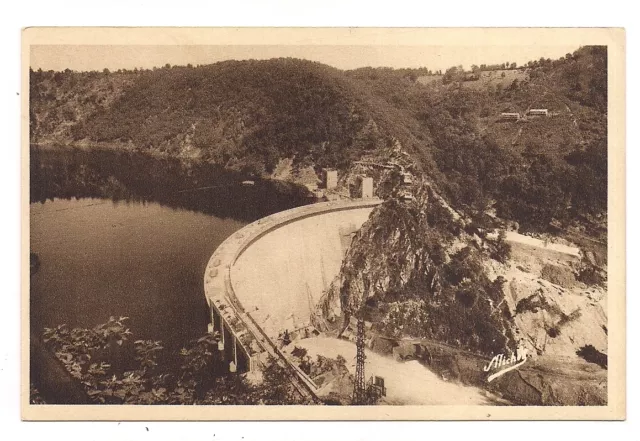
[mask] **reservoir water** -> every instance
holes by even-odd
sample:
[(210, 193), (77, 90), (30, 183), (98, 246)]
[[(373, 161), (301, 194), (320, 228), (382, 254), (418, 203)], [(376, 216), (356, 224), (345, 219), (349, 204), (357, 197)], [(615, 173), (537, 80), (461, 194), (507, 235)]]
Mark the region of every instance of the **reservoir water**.
[(242, 221), (162, 206), (158, 203), (122, 202), (100, 199), (83, 198), (76, 200), (59, 200), (31, 204), (31, 251), (38, 255), (40, 267), (31, 280), (31, 314), (34, 330), (65, 324), (72, 326), (91, 327), (107, 321), (110, 316), (128, 316), (129, 324), (136, 338), (161, 340), (170, 346), (179, 345), (206, 332), (207, 318), (202, 280), (206, 263), (217, 246), (229, 235), (244, 225)]
[(299, 188), (276, 182), (256, 180), (253, 186), (242, 186), (247, 175), (227, 172), (213, 166), (119, 152), (31, 147), (30, 252), (36, 254), (38, 263), (30, 278), (30, 326), (32, 335), (41, 335), (43, 328), (66, 324), (72, 327), (91, 327), (107, 321), (110, 316), (127, 316), (134, 338), (160, 340), (169, 348), (177, 348), (206, 332), (208, 319), (203, 291), (203, 274), (208, 259), (222, 241), (244, 225), (266, 215), (306, 203), (304, 192)]

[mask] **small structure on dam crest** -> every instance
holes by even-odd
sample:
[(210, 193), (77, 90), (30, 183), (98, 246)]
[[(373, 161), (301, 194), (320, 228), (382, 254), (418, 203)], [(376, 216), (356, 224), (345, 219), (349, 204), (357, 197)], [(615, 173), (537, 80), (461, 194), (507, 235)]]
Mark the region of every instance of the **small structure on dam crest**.
[(372, 198), (374, 194), (373, 193), (373, 177), (366, 177), (364, 176), (359, 178), (359, 197), (364, 199), (365, 198)]
[(336, 188), (338, 181), (338, 177), (337, 170), (333, 169), (323, 169), (323, 182), (325, 189), (330, 190)]

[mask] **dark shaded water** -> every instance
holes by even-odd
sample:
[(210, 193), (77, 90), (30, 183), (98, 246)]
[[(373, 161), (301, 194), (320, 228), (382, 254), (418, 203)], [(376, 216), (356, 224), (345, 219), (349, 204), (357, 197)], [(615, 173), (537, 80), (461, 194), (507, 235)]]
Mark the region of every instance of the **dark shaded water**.
[(226, 172), (210, 165), (182, 163), (176, 160), (150, 158), (144, 155), (101, 150), (97, 151), (31, 148), (31, 252), (37, 254), (39, 265), (31, 278), (30, 315), (32, 335), (41, 335), (43, 328), (63, 324), (90, 327), (106, 321), (111, 316), (127, 316), (135, 338), (161, 340), (170, 348), (177, 348), (206, 332), (207, 316), (203, 288), (204, 269), (212, 253), (223, 240), (247, 223), (266, 215), (306, 203), (305, 192), (299, 188), (271, 181), (256, 181), (254, 186), (242, 186), (243, 175)]

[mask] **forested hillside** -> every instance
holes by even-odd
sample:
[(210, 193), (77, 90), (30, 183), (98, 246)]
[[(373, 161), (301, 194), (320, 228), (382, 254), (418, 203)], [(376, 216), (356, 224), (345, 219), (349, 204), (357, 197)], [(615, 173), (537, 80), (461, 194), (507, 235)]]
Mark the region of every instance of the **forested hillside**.
[[(473, 217), (493, 207), (501, 218), (517, 220), (524, 229), (543, 230), (554, 220), (565, 224), (579, 219), (593, 227), (599, 223), (595, 218), (606, 213), (607, 201), (607, 60), (606, 47), (585, 47), (556, 61), (543, 59), (528, 63), (528, 67), (511, 70), (513, 80), (506, 86), (498, 80), (503, 75), (498, 73), (491, 79), (493, 72), (481, 71), (473, 81), (461, 74), (445, 81), (447, 74), (421, 87), (416, 87), (410, 76), (385, 69), (362, 69), (346, 73), (358, 82), (360, 88), (382, 100), (387, 108), (402, 115), (402, 130), (409, 133), (406, 149), (425, 164), (432, 162), (435, 166), (426, 169), (452, 204)], [(531, 108), (545, 108), (551, 113), (551, 117), (523, 118), (518, 121), (502, 121), (501, 112), (517, 112), (523, 115)], [(604, 230), (595, 228), (590, 233), (602, 234)]]
[[(294, 158), (294, 166), (336, 167), (345, 172), (361, 157), (381, 151), (398, 142), (453, 206), (482, 223), (482, 215), (493, 208), (499, 217), (517, 221), (523, 229), (548, 230), (550, 223), (568, 226), (578, 220), (591, 236), (602, 235), (602, 215), (606, 213), (607, 133), (607, 60), (606, 47), (584, 47), (558, 60), (539, 59), (521, 67), (506, 65), (497, 70), (479, 67), (470, 73), (451, 68), (442, 76), (425, 69), (360, 69), (346, 72), (317, 63), (294, 59), (228, 61), (205, 66), (166, 67), (149, 70), (89, 72), (32, 71), (30, 82), (30, 123), (32, 143), (51, 144), (105, 145), (215, 163), (236, 170), (269, 175), (280, 159)], [(500, 120), (501, 111), (524, 113), (531, 108), (547, 108), (552, 116), (511, 121)]]
[[(32, 142), (67, 142), (114, 143), (181, 157), (196, 158), (234, 168), (269, 174), (281, 158), (295, 158), (298, 163), (306, 161), (319, 166), (328, 165), (344, 168), (364, 149), (373, 148), (378, 139), (368, 139), (366, 130), (371, 118), (366, 106), (357, 106), (356, 91), (345, 82), (340, 71), (317, 63), (291, 59), (276, 59), (267, 61), (226, 62), (200, 67), (168, 67), (148, 71), (89, 74), (32, 72)], [(92, 80), (93, 90), (77, 92), (76, 83)], [(112, 91), (108, 98), (101, 98), (100, 91), (105, 88)], [(129, 87), (116, 87), (125, 82)]]

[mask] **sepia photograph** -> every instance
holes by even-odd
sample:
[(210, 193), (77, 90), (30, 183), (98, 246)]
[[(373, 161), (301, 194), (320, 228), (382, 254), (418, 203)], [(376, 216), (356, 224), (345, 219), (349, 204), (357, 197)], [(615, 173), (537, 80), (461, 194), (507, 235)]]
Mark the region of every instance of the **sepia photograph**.
[(620, 29), (377, 29), (31, 28), (23, 31), (23, 181), (22, 414), (26, 419), (418, 419), (624, 419), (625, 408), (624, 31)]

